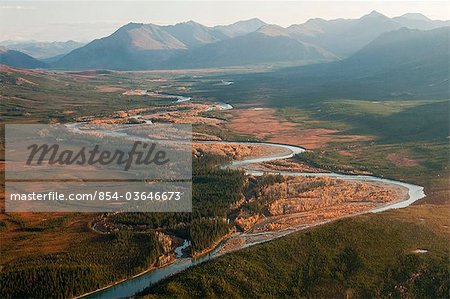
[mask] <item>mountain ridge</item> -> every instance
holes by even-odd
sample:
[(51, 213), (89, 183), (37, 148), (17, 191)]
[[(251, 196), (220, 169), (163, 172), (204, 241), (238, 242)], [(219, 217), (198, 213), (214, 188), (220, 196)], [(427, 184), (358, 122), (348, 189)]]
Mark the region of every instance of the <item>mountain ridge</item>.
[(277, 63), (299, 65), (343, 59), (356, 53), (384, 33), (398, 30), (403, 27), (413, 29), (430, 30), (450, 23), (449, 21), (434, 21), (421, 14), (411, 13), (396, 17), (390, 18), (376, 11), (373, 11), (356, 19), (342, 19), (327, 20), (319, 18), (310, 19), (302, 24), (296, 24), (286, 27), (266, 23), (257, 18), (239, 21), (232, 24), (209, 27), (191, 20), (173, 25), (157, 25), (131, 22), (119, 28), (110, 35), (92, 41), (65, 54), (59, 54), (44, 60), (50, 68), (63, 69), (103, 69), (128, 70), (197, 68)]

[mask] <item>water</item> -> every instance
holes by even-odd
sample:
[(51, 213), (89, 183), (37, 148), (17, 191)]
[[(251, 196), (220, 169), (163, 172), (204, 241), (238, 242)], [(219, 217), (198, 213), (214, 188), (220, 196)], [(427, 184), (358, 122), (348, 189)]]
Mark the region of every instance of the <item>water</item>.
[[(220, 246), (208, 254), (197, 259), (187, 258), (182, 257), (182, 248), (189, 246), (187, 239), (183, 244), (174, 251), (177, 255), (177, 260), (172, 264), (165, 267), (150, 271), (140, 276), (132, 278), (116, 285), (88, 296), (88, 298), (104, 299), (129, 297), (158, 282), (170, 276), (180, 272), (192, 266), (212, 259), (222, 255), (219, 251)], [(370, 211), (375, 213), (387, 210), (406, 207), (425, 196), (423, 187), (397, 181), (365, 175), (348, 175), (333, 173), (319, 173), (289, 172), (281, 171), (276, 174), (298, 176), (323, 176), (346, 180), (352, 180), (378, 182), (401, 186), (408, 189), (409, 199), (374, 209)], [(232, 166), (238, 166), (240, 167), (254, 163), (264, 162), (288, 158), (296, 154), (304, 152), (304, 148), (294, 146), (268, 143), (242, 142), (232, 142), (232, 144), (254, 145), (256, 144), (276, 147), (286, 149), (286, 153), (253, 159), (234, 161), (227, 165), (221, 166), (224, 168)], [(276, 234), (263, 240), (248, 244), (246, 244), (243, 248), (269, 241), (289, 234), (297, 230), (287, 229), (285, 233), (280, 234)], [(263, 175), (263, 172), (246, 170), (246, 173), (253, 175)], [(218, 141), (206, 141), (203, 143), (226, 143)]]
[[(184, 240), (183, 244), (175, 249), (176, 261), (167, 266), (150, 271), (117, 284), (86, 296), (88, 298), (105, 299), (129, 297), (166, 278), (182, 271), (190, 267), (212, 259), (223, 254), (219, 252), (221, 245), (217, 246), (213, 251), (197, 259), (183, 257), (182, 251), (190, 245), (189, 240)], [(323, 176), (346, 180), (351, 180), (377, 182), (399, 186), (407, 188), (409, 197), (408, 200), (400, 201), (376, 208), (370, 211), (374, 213), (385, 211), (391, 209), (403, 208), (426, 196), (423, 187), (393, 180), (364, 175), (349, 175), (333, 173), (313, 173), (280, 171), (275, 174), (295, 176)], [(223, 144), (252, 145), (262, 145), (285, 149), (283, 153), (269, 156), (235, 161), (222, 166), (222, 168), (234, 167), (244, 169), (248, 174), (255, 175), (263, 175), (265, 172), (248, 170), (243, 166), (252, 164), (290, 158), (297, 154), (303, 153), (305, 149), (301, 147), (263, 142), (233, 142), (211, 141), (203, 141), (200, 143), (211, 144)], [(260, 233), (270, 236), (263, 240), (245, 244), (244, 248), (258, 244), (290, 234), (296, 230), (291, 228), (286, 230), (281, 233), (272, 235), (268, 232)], [(234, 108), (230, 105), (222, 102), (217, 102), (218, 108), (207, 109), (210, 110), (228, 110)], [(69, 129), (80, 131), (77, 124), (68, 124)], [(123, 134), (118, 132), (108, 132), (115, 136)], [(176, 102), (187, 101), (191, 98), (180, 99)]]
[(169, 265), (145, 273), (122, 282), (115, 285), (88, 295), (82, 298), (98, 299), (126, 298), (132, 296), (150, 286), (164, 279), (182, 271), (190, 267), (204, 262), (221, 255), (218, 253), (219, 247), (207, 254), (196, 259), (181, 257), (183, 249), (190, 245), (190, 241), (186, 240), (181, 245), (175, 249), (177, 256), (176, 261)]

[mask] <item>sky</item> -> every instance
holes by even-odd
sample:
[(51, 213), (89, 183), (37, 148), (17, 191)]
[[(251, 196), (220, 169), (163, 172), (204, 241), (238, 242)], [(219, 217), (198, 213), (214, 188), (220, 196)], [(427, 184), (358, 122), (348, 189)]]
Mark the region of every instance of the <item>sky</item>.
[(268, 23), (280, 25), (284, 27), (294, 24), (301, 24), (311, 18), (335, 19), (340, 18), (358, 18), (375, 10), (389, 17), (398, 16), (410, 12), (421, 13), (432, 19), (450, 20), (450, 1), (353, 1), (349, 2), (337, 1), (322, 2), (318, 1), (202, 1), (93, 1), (16, 1), (0, 0), (0, 41), (11, 40), (23, 41), (27, 40), (46, 41), (60, 41), (73, 40), (85, 42), (111, 34), (121, 26), (130, 22), (149, 23), (164, 25), (193, 20), (207, 26), (222, 24), (228, 24), (241, 20), (257, 17)]

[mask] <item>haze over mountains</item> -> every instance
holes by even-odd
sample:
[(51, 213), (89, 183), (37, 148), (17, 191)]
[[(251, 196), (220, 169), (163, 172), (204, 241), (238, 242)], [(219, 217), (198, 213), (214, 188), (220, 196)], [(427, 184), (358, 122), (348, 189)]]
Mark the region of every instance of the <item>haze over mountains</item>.
[[(280, 69), (275, 71), (251, 75), (234, 76), (232, 79), (239, 82), (249, 90), (257, 90), (269, 86), (277, 90), (277, 94), (288, 102), (292, 100), (312, 100), (328, 98), (340, 99), (344, 98), (351, 99), (369, 98), (378, 99), (393, 99), (398, 98), (421, 99), (425, 98), (446, 99), (450, 97), (449, 85), (450, 53), (449, 46), (450, 42), (449, 27), (441, 27), (435, 29), (423, 31), (415, 29), (402, 28), (398, 30), (384, 33), (371, 42), (356, 53), (345, 59), (335, 62)], [(240, 92), (238, 83), (228, 88), (232, 91)], [(245, 94), (238, 96), (245, 98)]]
[[(264, 23), (258, 19), (245, 20), (228, 26), (208, 27), (191, 21), (171, 26), (159, 26), (152, 24), (144, 24), (130, 23), (120, 28), (110, 36), (94, 41), (83, 47), (73, 51), (55, 63), (55, 67), (77, 69), (89, 68), (136, 69), (175, 68), (220, 66), (237, 65), (241, 63), (233, 60), (218, 61), (214, 60), (222, 54), (216, 52), (223, 50), (215, 47), (204, 52), (198, 53), (198, 49), (209, 45), (223, 42), (232, 43), (235, 39), (249, 34), (259, 29)], [(187, 61), (192, 55), (194, 59), (200, 59), (198, 63)], [(249, 51), (255, 50), (256, 44), (251, 44)], [(260, 58), (256, 62), (271, 62)], [(196, 58), (197, 55), (206, 55), (209, 59), (202, 57)], [(227, 44), (222, 44), (222, 47), (227, 47)]]
[(389, 18), (373, 10), (371, 13), (358, 19), (340, 19), (328, 21), (321, 19), (312, 19), (301, 25), (293, 25), (287, 28), (291, 36), (320, 46), (328, 50), (341, 57), (345, 57), (356, 52), (383, 33), (396, 30), (405, 27), (413, 29), (427, 30), (450, 25), (450, 21), (433, 21), (420, 14), (406, 14), (399, 17)]
[(49, 66), (43, 62), (36, 59), (30, 56), (19, 51), (11, 50), (0, 46), (0, 64), (4, 64), (10, 66), (18, 68), (44, 68)]
[[(286, 28), (265, 23), (258, 19), (245, 20), (230, 25), (210, 27), (191, 21), (168, 26), (132, 23), (123, 26), (111, 35), (91, 42), (60, 56), (55, 52), (58, 47), (67, 50), (70, 46), (75, 47), (74, 43), (66, 45), (23, 45), (9, 48), (19, 49), (38, 58), (47, 58), (45, 61), (50, 68), (67, 69), (104, 69), (127, 70), (196, 68), (282, 63), (293, 65), (335, 61), (351, 56), (386, 32), (399, 31), (395, 38), (402, 39), (402, 26), (412, 29), (427, 30), (450, 25), (450, 21), (433, 21), (420, 14), (406, 14), (399, 17), (389, 18), (374, 11), (358, 19), (340, 19), (334, 20), (312, 19), (303, 24), (290, 26)], [(22, 67), (46, 67), (32, 62), (29, 66), (21, 62)], [(0, 57), (0, 63), (8, 64), (8, 61)], [(55, 53), (56, 57), (48, 59), (49, 53)], [(28, 57), (23, 56), (26, 61), (31, 61)]]

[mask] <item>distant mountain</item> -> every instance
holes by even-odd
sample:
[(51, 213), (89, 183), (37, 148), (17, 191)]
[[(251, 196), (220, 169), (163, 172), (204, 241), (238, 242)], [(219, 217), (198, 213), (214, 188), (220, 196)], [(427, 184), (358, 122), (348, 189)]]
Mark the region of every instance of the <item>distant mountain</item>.
[[(316, 46), (291, 38), (287, 33), (283, 34), (284, 28), (273, 25), (266, 25), (258, 19), (254, 19), (225, 26), (210, 28), (192, 21), (171, 26), (159, 26), (151, 24), (139, 24), (131, 23), (120, 28), (110, 36), (94, 41), (83, 47), (75, 50), (53, 63), (52, 67), (70, 69), (102, 68), (130, 70), (164, 68), (207, 67), (241, 65), (261, 63), (309, 61), (321, 61), (335, 59), (334, 55)], [(255, 28), (256, 32), (244, 33)]]
[(61, 57), (56, 57), (46, 60), (52, 67), (64, 69), (105, 69), (132, 70), (186, 68), (196, 68), (246, 65), (266, 63), (303, 64), (343, 59), (357, 52), (385, 33), (394, 31), (406, 26), (415, 28), (426, 29), (438, 27), (449, 23), (445, 21), (433, 21), (420, 14), (407, 14), (393, 19), (374, 11), (358, 19), (340, 19), (334, 20), (312, 19), (301, 25), (293, 25), (288, 28), (267, 24), (258, 19), (245, 20), (229, 25), (210, 27), (192, 21), (166, 26), (131, 23), (120, 28), (110, 36), (96, 40)]
[(176, 53), (183, 50), (187, 50), (187, 46), (167, 32), (159, 26), (151, 24), (145, 24), (129, 23), (107, 37), (95, 40), (83, 47), (75, 50), (64, 56), (52, 65), (58, 68), (75, 69), (100, 68), (119, 69), (130, 70), (163, 67), (163, 62)]
[(408, 13), (401, 16), (392, 18), (395, 21), (399, 23), (403, 26), (413, 29), (428, 30), (440, 27), (450, 26), (450, 21), (446, 21), (432, 20), (423, 15), (419, 13)]
[(248, 34), (257, 30), (261, 27), (265, 25), (266, 25), (266, 23), (257, 18), (247, 20), (239, 21), (235, 23), (228, 25), (221, 25), (213, 27), (213, 31), (219, 32), (226, 36), (230, 38)]
[(448, 78), (450, 52), (449, 47), (450, 27), (443, 27), (426, 31), (403, 28), (396, 31), (384, 33), (361, 50), (340, 63), (347, 71), (351, 71), (355, 74), (369, 72), (373, 75), (383, 72), (395, 70), (406, 70), (412, 74), (422, 75), (426, 74), (428, 78), (423, 78), (424, 82), (434, 80), (433, 76), (438, 75), (437, 80)]
[(62, 58), (65, 54), (59, 54), (61, 55), (54, 56), (47, 58), (43, 58), (39, 60), (49, 65), (53, 64), (54, 63), (55, 63)]
[(345, 57), (355, 52), (383, 33), (394, 30), (399, 29), (402, 25), (383, 15), (375, 11), (358, 19), (354, 19), (348, 20), (344, 19), (340, 19), (328, 21), (321, 19), (312, 19), (301, 25), (291, 25), (288, 29), (291, 35), (303, 41), (309, 42), (320, 46), (341, 57)]
[(339, 98), (356, 98), (360, 97), (371, 98), (449, 98), (449, 74), (450, 64), (449, 59), (450, 27), (444, 27), (431, 30), (423, 31), (404, 28), (383, 34), (367, 45), (362, 49), (348, 58), (337, 62), (286, 69), (273, 74), (271, 80), (283, 82), (283, 87), (301, 96), (308, 97), (312, 99), (317, 97), (324, 98), (330, 97)]
[(3, 47), (0, 47), (0, 64), (1, 64), (13, 67), (22, 68), (44, 68), (48, 66), (46, 64), (28, 55), (18, 51), (14, 50), (9, 50)]
[(38, 59), (45, 59), (60, 55), (66, 54), (75, 49), (80, 47), (85, 44), (70, 40), (65, 42), (37, 42), (33, 41), (21, 42), (7, 41), (0, 43), (0, 45), (7, 47), (8, 49), (15, 50), (22, 52), (31, 56)]
[(262, 26), (258, 29), (255, 32), (268, 36), (282, 36), (291, 37), (289, 32), (284, 28), (280, 26), (271, 24), (267, 24)]
[(265, 25), (255, 32), (203, 46), (192, 50), (183, 55), (176, 57), (169, 62), (169, 66), (176, 67), (212, 67), (268, 63), (285, 62), (308, 62), (329, 61), (337, 58), (334, 55), (316, 46), (302, 42), (292, 38), (281, 30), (276, 26)]
[(227, 36), (219, 32), (195, 22), (189, 21), (190, 22), (181, 23), (174, 25), (167, 26), (161, 27), (166, 31), (181, 42), (188, 47), (194, 47), (206, 44), (211, 43), (217, 42), (226, 38)]
[(396, 30), (402, 27), (407, 27), (413, 29), (417, 29), (426, 30), (449, 25), (449, 22), (439, 21), (433, 21), (420, 14), (408, 14), (391, 19), (373, 10), (371, 13), (358, 19), (340, 19), (327, 21), (322, 19), (312, 19), (301, 25), (293, 25), (287, 28), (290, 34), (300, 40), (312, 43), (318, 45), (335, 54), (344, 58), (356, 52), (372, 41), (383, 33)]

